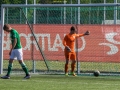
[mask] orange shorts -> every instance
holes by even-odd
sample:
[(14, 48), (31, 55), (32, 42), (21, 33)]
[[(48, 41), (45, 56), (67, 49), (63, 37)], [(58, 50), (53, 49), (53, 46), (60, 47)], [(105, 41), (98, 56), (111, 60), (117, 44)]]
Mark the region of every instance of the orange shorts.
[(76, 60), (76, 53), (74, 52), (68, 52), (64, 51), (65, 55), (65, 58), (68, 60)]

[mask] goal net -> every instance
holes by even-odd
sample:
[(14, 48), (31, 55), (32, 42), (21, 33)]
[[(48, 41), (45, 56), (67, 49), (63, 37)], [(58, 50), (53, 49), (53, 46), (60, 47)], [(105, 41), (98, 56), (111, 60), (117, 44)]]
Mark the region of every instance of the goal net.
[[(10, 24), (12, 27), (18, 31), (20, 35), (23, 48), (24, 58), (24, 60), (28, 67), (30, 73), (44, 73), (59, 74), (63, 74), (64, 72), (65, 57), (64, 56), (64, 47), (62, 43), (63, 37), (64, 39), (65, 34), (68, 34), (71, 26), (76, 26), (78, 30), (78, 33), (83, 33), (88, 30), (92, 33), (88, 36), (85, 36), (78, 39), (77, 40), (76, 46), (78, 47), (75, 48), (77, 55), (77, 62), (76, 73), (80, 74), (84, 73), (88, 74), (92, 74), (94, 70), (99, 70), (101, 73), (106, 74), (118, 74), (118, 72), (120, 72), (119, 66), (120, 68), (120, 51), (119, 53), (120, 46), (120, 42), (119, 38), (120, 30), (119, 32), (120, 27), (119, 25), (114, 23), (110, 24), (104, 24), (103, 21), (108, 20), (119, 20), (120, 17), (116, 16), (120, 13), (119, 9), (119, 4), (115, 5), (104, 4), (90, 4), (80, 5), (74, 4), (76, 5), (60, 4), (56, 5), (56, 4), (44, 4), (39, 5), (3, 5), (1, 6), (2, 18), (1, 16), (2, 21), (0, 38), (1, 42), (0, 44), (1, 48), (1, 64), (1, 72), (5, 73), (7, 69), (8, 62), (9, 56), (10, 44), (9, 34), (2, 31), (2, 26), (6, 23)], [(13, 66), (13, 68), (12, 73), (16, 72), (18, 73), (22, 73), (21, 67), (20, 66), (16, 60), (15, 59)], [(70, 65), (69, 66), (69, 70), (71, 70)], [(48, 71), (49, 68), (49, 73)]]

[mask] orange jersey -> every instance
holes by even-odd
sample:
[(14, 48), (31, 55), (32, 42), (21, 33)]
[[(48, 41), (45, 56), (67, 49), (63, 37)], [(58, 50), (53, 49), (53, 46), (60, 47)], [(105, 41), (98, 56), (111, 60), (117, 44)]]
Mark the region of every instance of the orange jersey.
[[(72, 50), (70, 51), (72, 52), (76, 51), (74, 49), (75, 43), (75, 39), (78, 37), (84, 36), (84, 34), (68, 34), (64, 37), (63, 42), (64, 47), (65, 46), (70, 46), (68, 47)], [(65, 51), (66, 51), (66, 50), (65, 49)]]

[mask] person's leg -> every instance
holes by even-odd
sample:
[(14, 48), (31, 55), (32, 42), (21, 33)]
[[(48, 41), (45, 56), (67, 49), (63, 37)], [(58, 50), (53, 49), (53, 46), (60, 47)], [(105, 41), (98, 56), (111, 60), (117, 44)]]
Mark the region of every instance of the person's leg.
[(10, 74), (12, 69), (13, 63), (13, 61), (15, 57), (15, 52), (16, 51), (12, 50), (10, 56), (8, 67), (8, 71), (6, 75), (7, 76), (0, 77), (4, 79), (9, 79), (10, 78)]
[(68, 66), (69, 60), (66, 60), (65, 67), (65, 74), (68, 75)]
[(17, 59), (19, 62), (19, 63), (24, 71), (26, 75), (24, 78), (29, 79), (30, 77), (30, 73), (29, 75), (28, 69), (24, 62), (23, 61), (23, 54), (22, 49), (17, 49), (16, 51), (16, 55)]
[(6, 79), (10, 79), (10, 74), (12, 69), (13, 59), (10, 59), (9, 61), (7, 74), (6, 75), (1, 77), (1, 78)]
[(76, 61), (74, 60), (72, 60), (71, 67), (71, 72), (73, 72), (74, 73), (76, 65)]
[(6, 76), (10, 76), (11, 71), (12, 69), (13, 63), (13, 59), (10, 59), (9, 62), (8, 67), (8, 71), (6, 75)]
[(23, 61), (24, 60), (19, 60), (19, 63), (26, 74), (26, 76), (29, 76), (28, 68), (27, 67)]
[(65, 74), (68, 75), (68, 70), (69, 66), (68, 68), (69, 64), (69, 60), (70, 54), (66, 52), (65, 53), (65, 60), (66, 58), (65, 67)]
[(75, 76), (77, 75), (74, 73), (76, 65), (76, 55), (77, 54), (73, 53), (71, 55), (71, 61), (72, 59), (71, 66), (71, 73), (74, 77)]

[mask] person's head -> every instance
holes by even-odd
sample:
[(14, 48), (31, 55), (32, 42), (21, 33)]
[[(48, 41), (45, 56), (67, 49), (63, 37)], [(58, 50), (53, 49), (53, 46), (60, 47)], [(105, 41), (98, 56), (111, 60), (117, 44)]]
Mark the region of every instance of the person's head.
[(9, 24), (6, 24), (3, 26), (3, 30), (7, 32), (10, 32), (12, 28), (11, 27)]
[(72, 34), (76, 33), (75, 27), (73, 25), (70, 29), (70, 34)]

